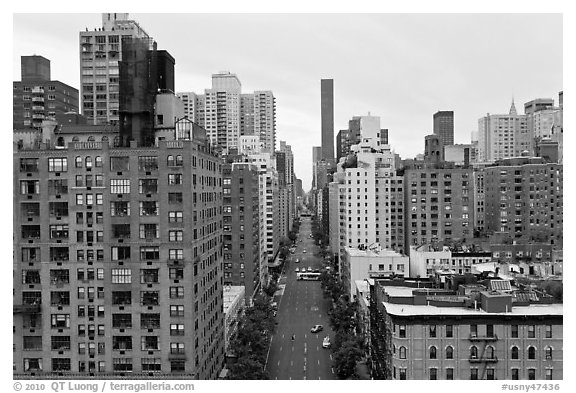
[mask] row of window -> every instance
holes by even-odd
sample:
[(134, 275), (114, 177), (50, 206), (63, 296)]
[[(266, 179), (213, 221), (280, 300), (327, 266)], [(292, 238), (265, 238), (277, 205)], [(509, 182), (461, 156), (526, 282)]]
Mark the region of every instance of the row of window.
[[(495, 354), (495, 350), (493, 346), (487, 346), (483, 353), (483, 359), (496, 359)], [(536, 360), (536, 347), (530, 345), (527, 349), (528, 359), (531, 360)], [(470, 354), (469, 352), (470, 359), (479, 359), (478, 347), (474, 345), (470, 347)], [(428, 351), (429, 359), (438, 359), (438, 352), (436, 346), (431, 346)], [(454, 348), (451, 346), (447, 346), (445, 350), (445, 359), (454, 359)], [(398, 355), (400, 359), (407, 359), (407, 351), (406, 347), (402, 346), (398, 348)], [(512, 346), (511, 350), (510, 359), (519, 359), (519, 348), (516, 346)], [(545, 348), (545, 360), (552, 360), (553, 348), (549, 346)], [(396, 349), (394, 345), (393, 351), (396, 353)]]
[[(398, 333), (398, 338), (406, 338), (406, 325), (393, 324), (393, 334)], [(519, 338), (520, 325), (510, 325), (509, 335), (513, 338)], [(428, 325), (428, 337), (432, 338), (436, 338), (439, 329), (437, 325)], [(536, 338), (536, 325), (525, 325), (527, 330), (527, 338)], [(490, 324), (486, 324), (484, 332), (486, 337), (495, 337), (494, 330), (494, 325)], [(444, 337), (453, 337), (454, 331), (454, 325), (444, 325)], [(478, 325), (474, 324), (470, 325), (470, 337), (479, 337)], [(552, 325), (545, 325), (545, 338), (553, 338), (553, 332)]]
[[(488, 380), (495, 380), (495, 369), (491, 368), (486, 368), (483, 376), (478, 368), (470, 368), (470, 380), (474, 380), (485, 379), (483, 377)], [(398, 368), (394, 367), (393, 372), (393, 379), (407, 380), (407, 368)], [(437, 368), (430, 368), (428, 372), (430, 380), (437, 380), (439, 376)], [(445, 380), (454, 380), (454, 368), (445, 368)], [(511, 368), (511, 380), (519, 380), (520, 376), (521, 370), (517, 368)], [(536, 380), (536, 369), (530, 367), (527, 371), (527, 380)], [(545, 369), (545, 380), (553, 380), (553, 369)]]
[[(78, 361), (78, 372), (103, 372), (107, 371), (105, 361)], [(133, 358), (112, 358), (113, 367), (113, 371), (120, 372), (129, 372), (133, 371)], [(162, 364), (160, 358), (141, 358), (141, 370), (148, 372), (157, 372), (162, 371)], [(71, 358), (52, 358), (51, 363), (51, 371), (56, 372), (67, 371), (71, 371)], [(24, 358), (23, 362), (24, 372), (43, 371), (43, 359), (39, 358)], [(170, 360), (170, 372), (184, 372), (186, 360)], [(174, 343), (179, 345), (181, 344), (183, 349), (183, 343)], [(171, 352), (174, 353), (183, 353), (181, 352)]]

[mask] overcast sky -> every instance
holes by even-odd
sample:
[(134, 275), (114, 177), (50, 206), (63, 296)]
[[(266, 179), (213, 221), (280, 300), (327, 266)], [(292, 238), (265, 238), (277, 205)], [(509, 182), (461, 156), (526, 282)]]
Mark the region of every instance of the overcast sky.
[[(523, 103), (535, 98), (553, 98), (557, 104), (558, 92), (563, 89), (562, 71), (562, 14), (147, 14), (131, 13), (130, 17), (138, 22), (158, 42), (158, 48), (168, 50), (176, 60), (176, 90), (201, 93), (211, 86), (211, 74), (223, 70), (236, 73), (242, 82), (242, 91), (272, 90), (277, 100), (277, 141), (284, 140), (291, 145), (295, 156), (295, 172), (306, 190), (310, 189), (312, 176), (312, 146), (320, 145), (320, 78), (334, 78), (335, 114), (335, 137), (339, 129), (345, 129), (351, 116), (370, 114), (381, 117), (381, 127), (388, 128), (391, 147), (405, 159), (423, 152), (425, 135), (432, 133), (432, 115), (438, 110), (453, 110), (455, 114), (455, 143), (470, 143), (470, 132), (477, 130), (478, 118), (488, 113), (507, 113), (513, 96), (519, 113), (523, 113)], [(101, 27), (101, 14), (15, 14), (13, 20), (13, 80), (20, 80), (20, 56), (38, 54), (51, 60), (52, 79), (61, 81), (79, 89), (79, 31)]]

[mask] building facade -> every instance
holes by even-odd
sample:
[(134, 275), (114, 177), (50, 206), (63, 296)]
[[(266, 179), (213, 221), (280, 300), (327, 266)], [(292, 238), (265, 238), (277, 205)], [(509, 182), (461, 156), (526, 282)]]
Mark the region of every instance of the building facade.
[(395, 286), (400, 284), (377, 282), (371, 288), (371, 342), (373, 365), (373, 378), (378, 379), (417, 380), (563, 380), (563, 329), (562, 304), (550, 303), (545, 299), (534, 294), (515, 290), (509, 291), (495, 290), (494, 288), (511, 288), (501, 279), (482, 285), (462, 285), (456, 290), (419, 289), (414, 286)]
[(224, 337), (222, 303), (222, 202), (221, 161), (211, 153), (204, 141), (161, 141), (157, 147), (138, 147), (135, 142), (128, 148), (116, 148), (105, 142), (72, 142), (64, 149), (55, 149), (53, 145), (23, 146), (14, 152), (14, 373), (20, 378), (117, 378), (158, 378), (215, 379), (224, 365)]
[(321, 131), (322, 153), (321, 158), (328, 162), (334, 163), (334, 87), (334, 83), (333, 79), (321, 79)]

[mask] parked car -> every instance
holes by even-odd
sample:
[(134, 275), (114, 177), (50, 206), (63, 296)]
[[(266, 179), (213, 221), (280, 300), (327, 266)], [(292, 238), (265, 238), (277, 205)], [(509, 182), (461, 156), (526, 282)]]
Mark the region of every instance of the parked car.
[(313, 333), (317, 333), (323, 330), (323, 326), (321, 325), (314, 325), (316, 326), (312, 327), (311, 332)]
[(303, 249), (303, 253), (306, 253), (308, 251), (304, 250)]
[(325, 336), (327, 337), (324, 337), (322, 347), (325, 348), (330, 348), (331, 344), (329, 336)]
[(295, 263), (299, 263), (300, 262), (298, 258), (295, 260)]
[(296, 267), (295, 272), (299, 273), (298, 272), (301, 270), (297, 267)]
[(311, 267), (308, 267), (307, 270), (308, 272), (312, 272), (313, 271)]

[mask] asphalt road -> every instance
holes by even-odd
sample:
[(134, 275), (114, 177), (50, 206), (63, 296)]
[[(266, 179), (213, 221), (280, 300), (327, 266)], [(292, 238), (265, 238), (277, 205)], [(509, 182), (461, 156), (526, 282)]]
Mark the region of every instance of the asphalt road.
[[(300, 380), (337, 379), (332, 370), (331, 350), (322, 348), (323, 338), (328, 334), (333, 343), (334, 335), (329, 326), (329, 319), (327, 313), (329, 306), (329, 301), (324, 299), (319, 281), (312, 281), (296, 280), (295, 268), (311, 267), (315, 269), (322, 269), (322, 260), (312, 254), (318, 249), (313, 240), (308, 236), (311, 232), (311, 218), (302, 218), (299, 236), (297, 240), (297, 249), (286, 264), (279, 282), (282, 294), (275, 297), (278, 307), (277, 319), (278, 323), (276, 332), (273, 336), (267, 358), (266, 368), (271, 379), (290, 380)], [(318, 333), (311, 333), (311, 328), (317, 324), (323, 325), (324, 330)], [(296, 259), (301, 261), (295, 264)], [(296, 339), (291, 339), (294, 334)]]

